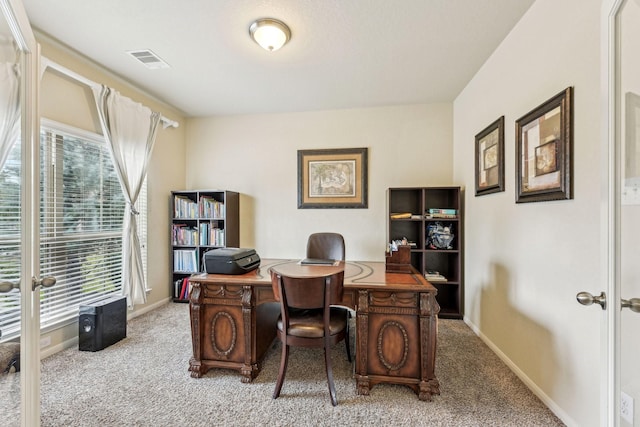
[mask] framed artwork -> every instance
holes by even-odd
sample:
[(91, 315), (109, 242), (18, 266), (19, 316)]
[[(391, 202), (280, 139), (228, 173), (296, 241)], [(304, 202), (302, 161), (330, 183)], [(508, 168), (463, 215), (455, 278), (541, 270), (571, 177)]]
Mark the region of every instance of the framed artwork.
[(504, 116), (502, 116), (487, 127), (475, 136), (475, 195), (477, 196), (504, 191)]
[(569, 87), (522, 117), (516, 121), (516, 172), (516, 203), (572, 199), (573, 195), (572, 161), (573, 143), (573, 88)]
[(368, 172), (367, 173), (368, 148), (350, 148), (343, 149), (298, 150), (298, 208), (368, 208), (367, 186)]

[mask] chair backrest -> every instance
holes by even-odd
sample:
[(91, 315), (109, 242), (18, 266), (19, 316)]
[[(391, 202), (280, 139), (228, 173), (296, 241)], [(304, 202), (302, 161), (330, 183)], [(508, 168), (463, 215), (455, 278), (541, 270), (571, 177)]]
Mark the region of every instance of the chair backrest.
[(308, 239), (306, 258), (326, 259), (341, 260), (345, 260), (345, 243), (342, 235), (338, 233), (325, 232), (311, 234)]
[[(275, 299), (280, 302), (286, 307), (304, 309), (312, 309), (323, 308), (331, 304), (337, 304), (342, 300), (343, 294), (344, 270), (332, 275), (324, 277), (309, 277), (301, 278), (285, 276), (272, 271), (271, 275), (272, 281), (272, 287)], [(328, 304), (324, 304), (328, 297)]]

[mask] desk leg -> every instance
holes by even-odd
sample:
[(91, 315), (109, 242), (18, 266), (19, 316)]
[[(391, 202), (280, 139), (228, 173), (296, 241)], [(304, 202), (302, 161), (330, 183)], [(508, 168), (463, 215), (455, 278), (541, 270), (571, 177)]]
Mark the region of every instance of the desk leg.
[(440, 395), (439, 382), (435, 375), (435, 364), (437, 340), (437, 315), (440, 309), (435, 297), (432, 293), (420, 293), (420, 310), (419, 319), (421, 355), (421, 380), (419, 384), (419, 399), (425, 401), (431, 401), (434, 394)]
[(250, 286), (244, 286), (242, 296), (242, 310), (244, 334), (244, 346), (245, 350), (244, 359), (244, 363), (240, 370), (242, 383), (250, 383), (258, 375), (260, 368), (257, 363), (252, 363), (252, 360), (256, 360), (255, 354), (251, 354), (255, 351), (255, 336), (256, 332), (255, 317), (255, 305), (253, 293), (253, 288)]
[(190, 318), (192, 334), (192, 356), (189, 362), (189, 369), (192, 378), (200, 378), (208, 370), (201, 364), (201, 322), (202, 318), (200, 294), (201, 296), (201, 284), (196, 282), (193, 285), (190, 297)]
[(360, 290), (357, 297), (358, 301), (356, 315), (356, 371), (355, 375), (357, 387), (357, 393), (360, 395), (369, 395), (370, 389), (370, 381), (367, 372), (367, 359), (368, 351), (367, 347), (368, 333), (368, 292)]

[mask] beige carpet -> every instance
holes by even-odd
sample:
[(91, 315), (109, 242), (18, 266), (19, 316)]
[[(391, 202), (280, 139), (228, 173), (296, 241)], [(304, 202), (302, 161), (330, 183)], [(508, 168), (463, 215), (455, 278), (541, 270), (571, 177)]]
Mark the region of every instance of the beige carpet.
[[(351, 365), (347, 362), (344, 346), (341, 342), (332, 349), (338, 404), (337, 408), (330, 404), (321, 350), (292, 348), (289, 367), (280, 398), (271, 399), (279, 364), (280, 345), (275, 342), (265, 359), (263, 370), (253, 383), (242, 384), (238, 372), (219, 369), (211, 370), (201, 379), (191, 378), (187, 369), (191, 351), (188, 305), (171, 303), (129, 322), (126, 339), (99, 352), (81, 352), (74, 348), (56, 354), (42, 361), (42, 426), (49, 426), (302, 426), (365, 425), (398, 426), (544, 426), (563, 425), (481, 341), (461, 320), (440, 320), (436, 373), (440, 381), (441, 394), (431, 402), (421, 402), (409, 387), (382, 384), (374, 386), (369, 397), (357, 395)], [(0, 376), (0, 426), (19, 426), (19, 380), (17, 375)]]

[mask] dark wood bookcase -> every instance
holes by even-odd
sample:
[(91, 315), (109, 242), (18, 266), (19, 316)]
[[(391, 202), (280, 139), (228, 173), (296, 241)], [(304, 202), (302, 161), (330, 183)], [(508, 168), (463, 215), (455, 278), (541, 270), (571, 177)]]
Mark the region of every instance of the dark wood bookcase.
[(170, 201), (171, 213), (170, 239), (171, 245), (171, 285), (173, 301), (180, 302), (188, 302), (188, 296), (189, 284), (187, 279), (192, 275), (204, 271), (202, 260), (205, 252), (214, 248), (239, 246), (239, 193), (225, 190), (188, 190), (186, 191), (172, 191)]
[[(387, 195), (388, 221), (387, 236), (388, 241), (406, 239), (411, 243), (411, 264), (424, 275), (429, 271), (435, 271), (444, 276), (445, 280), (433, 280), (426, 278), (438, 289), (437, 300), (440, 306), (440, 318), (463, 318), (464, 300), (463, 263), (464, 253), (464, 213), (462, 203), (462, 195), (460, 187), (408, 187), (406, 188), (389, 188)], [(448, 227), (454, 235), (450, 248), (442, 249), (428, 245), (429, 229), (439, 224), (443, 227)], [(430, 210), (455, 210), (455, 214), (430, 214)], [(400, 216), (405, 218), (393, 218)]]

